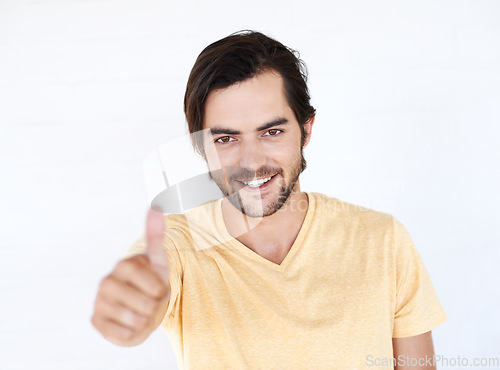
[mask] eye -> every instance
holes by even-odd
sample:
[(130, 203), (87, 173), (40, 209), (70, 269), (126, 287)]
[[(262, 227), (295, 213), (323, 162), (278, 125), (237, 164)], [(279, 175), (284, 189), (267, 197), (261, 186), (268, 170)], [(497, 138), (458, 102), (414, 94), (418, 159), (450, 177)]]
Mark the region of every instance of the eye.
[(221, 137), (215, 140), (216, 143), (227, 143), (233, 141), (234, 141), (234, 139), (228, 136), (223, 136), (225, 137)]
[(267, 131), (264, 135), (265, 136), (276, 136), (283, 132), (283, 130), (275, 129), (271, 129)]

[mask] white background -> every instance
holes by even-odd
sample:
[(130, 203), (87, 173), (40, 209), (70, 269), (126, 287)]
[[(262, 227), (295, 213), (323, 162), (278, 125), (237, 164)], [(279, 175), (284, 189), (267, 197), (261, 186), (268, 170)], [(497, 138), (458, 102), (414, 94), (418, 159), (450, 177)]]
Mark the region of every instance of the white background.
[(500, 357), (499, 274), (499, 198), (500, 40), (500, 1), (279, 1), (112, 1), (0, 0), (0, 369), (176, 369), (176, 362), (166, 335), (159, 330), (144, 344), (135, 348), (120, 348), (106, 342), (91, 326), (90, 319), (98, 283), (142, 232), (148, 205), (141, 162), (154, 148), (186, 133), (182, 105), (185, 83), (196, 56), (207, 44), (243, 28), (257, 29), (300, 51), (309, 68), (311, 93), (317, 114), (312, 140), (305, 153), (309, 165), (302, 178), (302, 189), (319, 192), (395, 215), (408, 229), (427, 266), (449, 321), (433, 331), (436, 353), (455, 358)]

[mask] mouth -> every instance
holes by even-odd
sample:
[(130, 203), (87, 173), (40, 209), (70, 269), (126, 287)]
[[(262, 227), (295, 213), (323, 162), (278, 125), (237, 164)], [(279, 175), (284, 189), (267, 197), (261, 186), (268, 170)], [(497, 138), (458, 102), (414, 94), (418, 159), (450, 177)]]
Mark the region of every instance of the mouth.
[(243, 185), (243, 189), (250, 191), (262, 191), (269, 187), (273, 182), (277, 175), (273, 175), (273, 176), (260, 179), (256, 180), (246, 181), (237, 181)]

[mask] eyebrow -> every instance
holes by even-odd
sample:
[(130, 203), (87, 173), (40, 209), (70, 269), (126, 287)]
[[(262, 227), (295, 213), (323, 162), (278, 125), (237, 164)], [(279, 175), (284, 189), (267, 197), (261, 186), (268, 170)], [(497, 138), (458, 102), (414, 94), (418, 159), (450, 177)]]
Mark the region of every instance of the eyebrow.
[[(257, 127), (256, 131), (262, 131), (268, 129), (272, 127), (286, 125), (289, 121), (285, 118), (278, 118), (274, 120), (267, 123), (262, 124), (261, 126)], [(230, 128), (226, 128), (218, 126), (217, 126), (210, 129), (212, 135), (218, 135), (222, 134), (229, 135), (237, 135), (241, 134), (241, 131), (232, 129)]]

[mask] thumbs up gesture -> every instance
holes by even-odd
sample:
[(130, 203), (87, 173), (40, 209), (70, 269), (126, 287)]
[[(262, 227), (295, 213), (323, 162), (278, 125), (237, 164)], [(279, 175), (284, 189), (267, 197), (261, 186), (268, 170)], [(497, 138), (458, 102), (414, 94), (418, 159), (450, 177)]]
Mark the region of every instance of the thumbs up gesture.
[(161, 323), (166, 313), (170, 296), (170, 290), (168, 260), (163, 248), (164, 226), (163, 214), (150, 209), (147, 216), (146, 229), (146, 236), (147, 246), (145, 254), (139, 255), (122, 260), (115, 266), (114, 270), (101, 281), (95, 303), (94, 312), (91, 321), (95, 328), (109, 341), (120, 346), (133, 346), (142, 343)]

